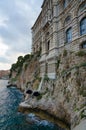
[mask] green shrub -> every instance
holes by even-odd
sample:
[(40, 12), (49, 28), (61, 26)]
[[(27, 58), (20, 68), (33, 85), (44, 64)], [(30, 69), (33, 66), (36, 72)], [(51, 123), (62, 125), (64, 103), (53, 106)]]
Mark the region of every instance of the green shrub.
[(49, 81), (49, 76), (48, 78), (47, 73), (44, 77), (44, 81)]
[(13, 81), (13, 82), (17, 80), (16, 78), (12, 78), (11, 81)]
[(86, 97), (86, 93), (85, 86), (81, 86), (81, 88), (79, 90), (79, 94), (83, 96), (84, 97)]
[(84, 118), (86, 118), (86, 113), (85, 115), (84, 109), (81, 113), (81, 119)]
[(25, 71), (27, 69), (28, 65), (26, 62), (25, 67)]
[(42, 78), (40, 77), (35, 78), (38, 79), (38, 80), (40, 83)]
[(26, 61), (30, 59), (31, 55), (32, 54), (28, 54), (24, 56), (23, 60)]
[(82, 50), (80, 51), (79, 51), (75, 54), (78, 56), (83, 57), (81, 56), (86, 56), (86, 52)]
[(64, 49), (63, 54), (64, 57), (67, 56), (67, 50), (65, 50)]
[(75, 108), (74, 111), (77, 112), (80, 110), (77, 108)]
[(81, 63), (79, 67), (81, 67), (84, 66), (82, 67), (86, 66), (86, 62), (82, 63)]
[(56, 65), (58, 70), (58, 67), (59, 69), (60, 60), (61, 59), (58, 59)]
[(37, 98), (37, 100), (40, 100), (41, 99), (43, 95), (41, 93)]

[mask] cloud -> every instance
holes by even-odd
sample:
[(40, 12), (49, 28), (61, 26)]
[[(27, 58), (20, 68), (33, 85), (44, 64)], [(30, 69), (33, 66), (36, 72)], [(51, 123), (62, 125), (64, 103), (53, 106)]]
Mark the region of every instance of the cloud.
[(11, 65), (7, 63), (2, 63), (1, 61), (0, 66), (1, 70), (8, 70), (9, 67), (10, 69)]
[(5, 64), (7, 69), (8, 66), (8, 70), (10, 68), (10, 64), (14, 63), (19, 55), (24, 55), (31, 52), (32, 37), (31, 36), (31, 28), (33, 25), (37, 17), (40, 12), (41, 8), (40, 8), (43, 1), (44, 0), (37, 1), (39, 0), (2, 0), (0, 2), (0, 69), (5, 69)]
[(4, 44), (3, 40), (4, 39), (0, 38), (0, 56), (4, 56), (5, 58), (5, 55), (8, 49), (8, 46)]
[(1, 13), (0, 16), (0, 26), (3, 27), (7, 27), (6, 21), (7, 23), (8, 19), (5, 15), (4, 18)]

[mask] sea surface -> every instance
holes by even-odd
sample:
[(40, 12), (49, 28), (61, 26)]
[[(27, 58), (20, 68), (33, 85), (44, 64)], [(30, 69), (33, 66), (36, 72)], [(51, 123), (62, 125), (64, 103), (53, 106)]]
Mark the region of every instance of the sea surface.
[(32, 113), (30, 114), (25, 114), (18, 112), (18, 107), (20, 102), (24, 100), (23, 94), (22, 94), (20, 90), (16, 89), (15, 87), (7, 88), (6, 86), (8, 81), (6, 80), (0, 80), (0, 130), (65, 130), (61, 128), (54, 124), (49, 122), (46, 120), (42, 120), (37, 117), (33, 114)]

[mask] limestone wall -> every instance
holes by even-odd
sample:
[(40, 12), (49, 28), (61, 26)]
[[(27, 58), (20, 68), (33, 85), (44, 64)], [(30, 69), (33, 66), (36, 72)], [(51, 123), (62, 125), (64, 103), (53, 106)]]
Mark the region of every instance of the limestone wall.
[[(70, 0), (72, 1), (66, 0), (65, 2), (60, 0), (46, 0), (48, 1), (44, 1), (42, 6), (42, 10), (35, 23), (32, 28), (33, 33), (32, 36), (34, 40), (33, 41), (32, 46), (33, 44), (32, 48), (35, 48), (35, 51), (39, 50), (40, 46), (42, 50), (41, 54), (41, 58), (40, 62), (41, 66), (40, 67), (42, 66), (40, 75), (44, 75), (44, 69), (42, 70), (45, 66), (43, 68), (43, 65), (49, 62), (49, 65), (47, 66), (50, 66), (50, 64), (49, 60), (52, 56), (53, 54), (53, 57), (56, 57), (61, 54), (64, 49), (71, 51), (75, 51), (76, 52), (81, 49), (80, 46), (82, 43), (86, 41), (86, 35), (80, 35), (80, 22), (82, 19), (82, 18), (86, 17), (85, 11), (85, 7), (81, 5), (84, 3), (85, 6), (85, 0), (79, 0), (81, 1), (75, 0)], [(72, 31), (72, 38), (70, 42), (68, 44), (67, 41), (67, 37), (66, 35), (67, 31), (70, 27)], [(47, 48), (47, 43), (50, 42), (48, 49)], [(48, 75), (50, 75), (51, 72), (48, 71)], [(53, 71), (54, 75), (55, 75), (56, 75), (55, 71)], [(54, 63), (53, 68), (55, 65), (55, 61), (54, 59)], [(56, 76), (54, 76), (55, 79)], [(44, 57), (45, 55), (45, 59)], [(49, 68), (48, 70), (50, 70)]]
[[(56, 79), (52, 79), (48, 77), (45, 75), (44, 79), (40, 92), (40, 96), (38, 97), (31, 97), (28, 99), (27, 100), (27, 104), (29, 104), (29, 106), (28, 110), (34, 109), (46, 112), (47, 114), (52, 115), (51, 117), (58, 119), (63, 122), (69, 127), (70, 125), (70, 129), (73, 130), (85, 130), (85, 126), (86, 110), (86, 87), (85, 89), (86, 83), (86, 54), (85, 50), (82, 56), (81, 52), (79, 53), (75, 53), (67, 51), (63, 51), (61, 55), (57, 58), (57, 66), (56, 71), (57, 75)], [(52, 71), (51, 69), (50, 71)]]

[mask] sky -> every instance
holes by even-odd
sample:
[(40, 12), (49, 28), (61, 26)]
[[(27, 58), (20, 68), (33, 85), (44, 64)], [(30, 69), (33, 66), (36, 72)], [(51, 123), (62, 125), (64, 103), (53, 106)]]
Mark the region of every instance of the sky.
[(0, 0), (0, 70), (5, 70), (10, 69), (11, 65), (12, 64), (16, 62), (18, 56), (22, 55), (23, 57), (26, 54), (30, 53), (31, 51), (32, 38), (31, 29), (41, 10), (41, 6), (43, 2), (43, 0)]

